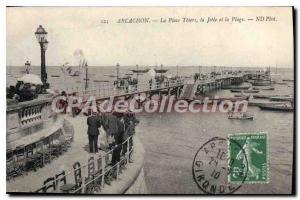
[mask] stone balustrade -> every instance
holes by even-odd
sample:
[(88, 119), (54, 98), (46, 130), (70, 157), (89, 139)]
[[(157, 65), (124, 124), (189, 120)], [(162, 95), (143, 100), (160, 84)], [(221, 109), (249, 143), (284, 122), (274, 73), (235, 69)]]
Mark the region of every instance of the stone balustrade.
[(30, 100), (32, 101), (20, 102), (12, 105), (8, 105), (6, 113), (7, 141), (8, 147), (10, 143), (21, 139), (26, 136), (33, 134), (54, 124), (57, 118), (56, 113), (52, 112), (51, 107), (52, 98), (48, 96), (44, 95), (40, 95), (38, 99)]

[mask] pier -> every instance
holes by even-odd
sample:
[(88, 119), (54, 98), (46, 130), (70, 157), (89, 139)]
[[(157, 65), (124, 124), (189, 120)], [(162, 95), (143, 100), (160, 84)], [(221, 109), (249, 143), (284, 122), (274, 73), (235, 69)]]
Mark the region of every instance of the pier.
[(155, 82), (152, 84), (147, 83), (149, 82), (141, 81), (137, 84), (128, 86), (128, 87), (123, 86), (117, 89), (112, 83), (108, 83), (96, 88), (91, 88), (83, 89), (79, 87), (66, 87), (62, 89), (68, 94), (76, 93), (77, 96), (95, 96), (97, 100), (104, 100), (113, 97), (117, 98), (124, 97), (127, 99), (137, 95), (145, 94), (147, 98), (151, 98), (153, 95), (158, 94), (158, 95), (167, 94), (168, 96), (175, 95), (179, 99), (192, 99), (195, 94), (205, 94), (212, 91), (218, 90), (230, 85), (236, 85), (242, 83), (257, 72), (237, 72), (234, 74), (225, 74), (223, 71), (221, 75), (217, 75), (213, 77), (202, 79), (193, 80), (193, 78), (187, 78), (177, 77), (176, 79), (166, 80), (162, 82)]

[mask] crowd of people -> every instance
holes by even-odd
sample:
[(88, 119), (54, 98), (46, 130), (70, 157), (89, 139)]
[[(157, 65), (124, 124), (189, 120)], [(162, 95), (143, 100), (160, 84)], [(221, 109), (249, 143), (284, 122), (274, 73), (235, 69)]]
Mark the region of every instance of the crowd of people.
[[(103, 114), (99, 115), (98, 113), (94, 112), (87, 119), (88, 130), (87, 131), (89, 143), (89, 153), (97, 153), (99, 148), (98, 145), (98, 140), (100, 132), (99, 129), (102, 127), (106, 134), (108, 144), (108, 148), (103, 150), (108, 151), (113, 150), (112, 155), (112, 159), (110, 165), (114, 166), (114, 165), (120, 161), (120, 157), (126, 154), (128, 150), (128, 148), (131, 153), (129, 155), (129, 162), (133, 162), (132, 158), (132, 152), (131, 150), (133, 146), (133, 139), (132, 137), (135, 133), (135, 128), (139, 121), (135, 116), (135, 114), (131, 112), (119, 113), (121, 112), (114, 112), (111, 114)], [(128, 138), (130, 143), (125, 142)], [(129, 148), (127, 145), (129, 144)]]
[(38, 85), (31, 84), (29, 83), (25, 83), (19, 80), (15, 86), (10, 86), (7, 88), (6, 89), (6, 98), (9, 99), (15, 100), (19, 102), (28, 101), (35, 99), (37, 97), (41, 90), (41, 87)]

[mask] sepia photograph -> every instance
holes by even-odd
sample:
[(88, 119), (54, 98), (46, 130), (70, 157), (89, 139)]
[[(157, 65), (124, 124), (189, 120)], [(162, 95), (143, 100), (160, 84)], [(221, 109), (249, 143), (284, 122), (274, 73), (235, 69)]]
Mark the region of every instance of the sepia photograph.
[(107, 7), (102, 6), (78, 7), (67, 6), (61, 7), (7, 6), (6, 11), (6, 193), (10, 194), (125, 195), (295, 195), (296, 125), (294, 35), (294, 7), (204, 7), (199, 6)]

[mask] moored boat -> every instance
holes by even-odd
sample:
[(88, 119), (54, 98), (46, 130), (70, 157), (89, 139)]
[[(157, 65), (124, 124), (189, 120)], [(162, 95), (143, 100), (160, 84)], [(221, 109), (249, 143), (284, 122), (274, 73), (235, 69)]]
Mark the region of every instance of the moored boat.
[(251, 84), (254, 86), (267, 86), (271, 85), (271, 81), (269, 80), (256, 80)]
[(254, 87), (251, 89), (258, 90), (274, 90), (275, 88), (271, 86), (267, 86), (265, 87)]
[(281, 111), (288, 112), (293, 112), (294, 110), (294, 109), (291, 105), (283, 104), (276, 104), (270, 105), (266, 104), (264, 105), (259, 105), (260, 109), (265, 110)]
[(222, 87), (222, 89), (236, 89), (247, 90), (252, 86), (226, 86)]
[(287, 85), (287, 82), (276, 82), (277, 85)]
[(292, 79), (284, 79), (281, 81), (290, 82), (294, 82), (294, 80)]
[(239, 113), (235, 115), (233, 114), (229, 114), (228, 119), (245, 120), (253, 120), (254, 118), (254, 116), (250, 114), (244, 113)]
[(169, 69), (154, 69), (156, 73), (166, 73), (168, 70)]
[(245, 90), (233, 89), (229, 90), (234, 93), (259, 93), (259, 90), (251, 90), (253, 89)]
[(93, 80), (93, 82), (110, 82), (107, 80)]
[(270, 97), (270, 101), (293, 101), (294, 98), (291, 96), (272, 96), (274, 97)]
[(134, 73), (146, 73), (150, 70), (148, 67), (147, 69), (135, 70), (130, 70)]
[(256, 94), (252, 96), (255, 98), (268, 99), (271, 97), (275, 96), (274, 95), (260, 94)]

